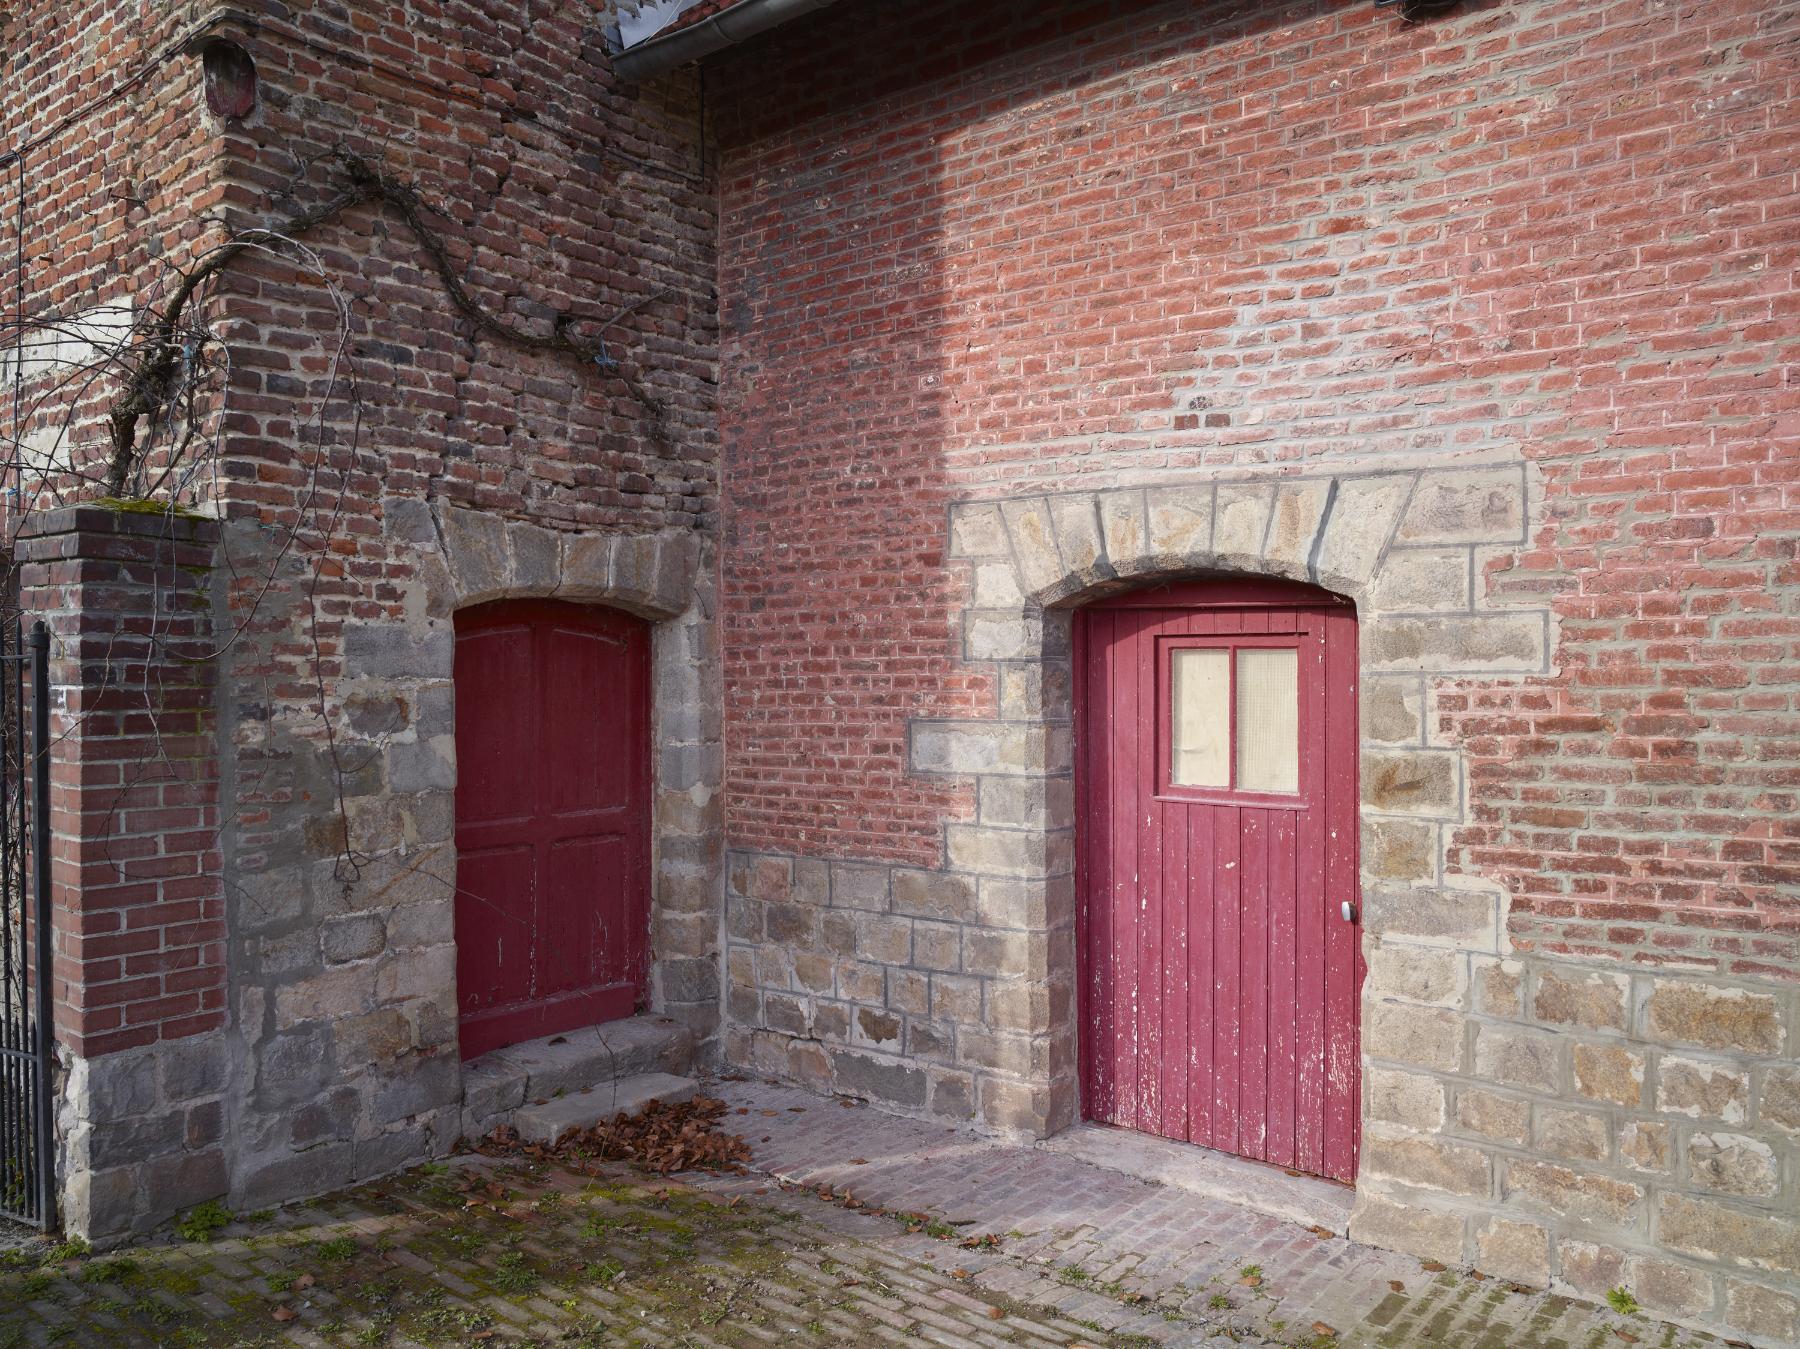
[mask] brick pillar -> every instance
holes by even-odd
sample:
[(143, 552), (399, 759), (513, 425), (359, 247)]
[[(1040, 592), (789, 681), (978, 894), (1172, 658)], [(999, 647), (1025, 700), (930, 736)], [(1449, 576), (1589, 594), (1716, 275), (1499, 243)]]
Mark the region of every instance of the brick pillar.
[(60, 1106), (65, 1227), (93, 1238), (138, 1230), (226, 1188), (222, 1146), (226, 929), (218, 841), (218, 780), (210, 571), (217, 529), (211, 520), (82, 505), (50, 511), (33, 521), (16, 548), (23, 610), (50, 626), (55, 1027), (64, 1073)]

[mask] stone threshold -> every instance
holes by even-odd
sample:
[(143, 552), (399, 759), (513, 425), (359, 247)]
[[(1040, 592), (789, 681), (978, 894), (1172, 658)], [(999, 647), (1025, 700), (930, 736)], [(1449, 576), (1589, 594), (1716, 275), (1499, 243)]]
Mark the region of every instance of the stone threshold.
[(1056, 1152), (1098, 1167), (1232, 1204), (1271, 1217), (1346, 1235), (1355, 1195), (1353, 1188), (1312, 1176), (1295, 1176), (1280, 1167), (1240, 1158), (1206, 1148), (1107, 1125), (1082, 1123), (1034, 1146), (1041, 1150)]

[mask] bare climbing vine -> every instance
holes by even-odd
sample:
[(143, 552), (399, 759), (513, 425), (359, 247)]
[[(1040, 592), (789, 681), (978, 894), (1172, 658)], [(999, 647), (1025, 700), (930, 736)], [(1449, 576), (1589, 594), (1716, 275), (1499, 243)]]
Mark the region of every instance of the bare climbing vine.
[[(300, 588), (312, 670), (311, 710), (320, 723), (334, 788), (339, 880), (355, 880), (365, 860), (354, 846), (344, 783), (364, 765), (344, 762), (331, 712), (320, 632), (320, 585), (345, 502), (342, 480), (333, 491), (320, 484), (334, 447), (355, 456), (364, 417), (351, 354), (352, 306), (327, 260), (304, 241), (319, 228), (364, 205), (397, 216), (472, 333), (527, 352), (564, 357), (591, 376), (618, 380), (642, 412), (646, 437), (661, 450), (674, 449), (664, 406), (646, 387), (633, 361), (610, 348), (606, 337), (637, 312), (674, 294), (659, 288), (605, 313), (559, 312), (539, 331), (511, 322), (475, 297), (456, 266), (440, 223), (452, 219), (383, 165), (340, 144), (302, 167), (284, 197), (317, 188), (307, 180), (323, 165), (325, 199), (264, 224), (236, 228), (137, 296), (76, 315), (13, 316), (13, 333), (0, 335), (1, 393), (10, 392), (13, 423), (2, 469), (12, 487), (8, 543), (36, 509), (100, 493), (123, 502), (160, 502), (166, 510), (203, 498), (218, 470), (231, 396), (232, 344), (222, 325), (231, 308), (213, 303), (220, 283), (234, 264), (259, 255), (290, 263), (328, 293), (336, 315), (326, 374), (314, 408), (294, 424), (309, 427), (312, 450), (299, 506), (212, 658), (220, 657), (244, 636), (302, 538), (317, 545)], [(98, 455), (76, 444), (78, 427), (104, 428)], [(349, 429), (336, 439), (328, 429), (329, 408)], [(57, 424), (43, 425), (46, 411), (61, 413)], [(152, 631), (150, 640), (161, 645), (167, 633)]]

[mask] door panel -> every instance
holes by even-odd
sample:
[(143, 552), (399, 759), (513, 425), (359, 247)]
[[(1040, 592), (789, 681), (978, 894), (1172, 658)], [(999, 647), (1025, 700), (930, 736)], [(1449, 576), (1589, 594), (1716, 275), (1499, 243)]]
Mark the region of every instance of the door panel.
[(1346, 602), (1309, 587), (1259, 583), (1171, 588), (1082, 611), (1077, 620), (1080, 955), (1084, 1113), (1091, 1118), (1344, 1180), (1354, 1178), (1359, 1118), (1358, 997), (1361, 974), (1359, 928), (1339, 915), (1341, 901), (1357, 902), (1355, 612)]
[(616, 611), (545, 600), (485, 605), (457, 614), (456, 683), (458, 895), (456, 916), (461, 1050), (466, 1058), (512, 1043), (631, 1014), (641, 1002), (647, 956), (649, 824), (649, 643), (646, 623)]

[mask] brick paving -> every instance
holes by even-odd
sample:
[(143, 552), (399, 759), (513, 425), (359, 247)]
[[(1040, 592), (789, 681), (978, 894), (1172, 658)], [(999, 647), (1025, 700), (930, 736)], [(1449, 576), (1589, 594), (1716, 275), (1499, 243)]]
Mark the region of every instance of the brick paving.
[(466, 1155), (281, 1211), (241, 1216), (204, 1240), (173, 1239), (88, 1257), (38, 1245), (0, 1255), (0, 1349), (45, 1345), (696, 1345), (1153, 1346), (1471, 1346), (1475, 1349), (1558, 1349), (1719, 1344), (1717, 1340), (1547, 1295), (1524, 1293), (1108, 1171), (1053, 1152), (1007, 1144), (786, 1088), (732, 1081), (715, 1084), (756, 1153), (751, 1174), (652, 1178), (616, 1166), (594, 1177), (554, 1164)]

